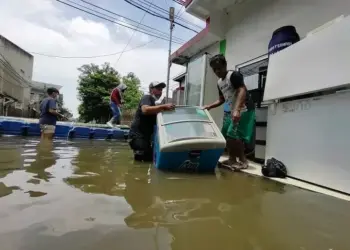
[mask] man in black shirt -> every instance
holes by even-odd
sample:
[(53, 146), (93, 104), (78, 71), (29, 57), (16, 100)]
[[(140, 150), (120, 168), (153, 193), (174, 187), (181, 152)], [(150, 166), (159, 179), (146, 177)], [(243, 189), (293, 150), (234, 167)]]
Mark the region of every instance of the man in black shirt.
[(130, 129), (129, 136), (129, 144), (131, 148), (134, 152), (135, 160), (139, 160), (152, 161), (153, 152), (152, 145), (154, 129), (156, 125), (156, 120), (157, 114), (163, 111), (169, 111), (174, 109), (176, 107), (172, 104), (168, 104), (156, 105), (156, 101), (162, 96), (162, 92), (166, 85), (165, 83), (161, 82), (152, 82), (149, 87), (150, 89), (150, 94), (143, 96), (140, 102)]

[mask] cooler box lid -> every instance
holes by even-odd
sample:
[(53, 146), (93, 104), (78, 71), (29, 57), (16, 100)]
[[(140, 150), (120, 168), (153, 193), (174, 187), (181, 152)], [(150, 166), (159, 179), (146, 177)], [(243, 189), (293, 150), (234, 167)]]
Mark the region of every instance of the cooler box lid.
[(159, 113), (157, 119), (157, 123), (159, 135), (160, 150), (164, 149), (168, 147), (175, 148), (182, 146), (189, 145), (203, 149), (218, 148), (225, 147), (226, 142), (219, 129), (213, 120), (208, 111), (204, 110), (199, 107), (186, 106), (176, 107), (174, 111)]

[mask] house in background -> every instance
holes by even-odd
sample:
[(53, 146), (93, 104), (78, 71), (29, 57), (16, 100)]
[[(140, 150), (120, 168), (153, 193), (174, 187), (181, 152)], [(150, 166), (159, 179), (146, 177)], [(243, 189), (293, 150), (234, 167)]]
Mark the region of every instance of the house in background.
[(186, 72), (184, 72), (173, 78), (173, 81), (177, 82), (180, 84), (173, 90), (172, 97), (172, 103), (176, 105), (185, 105), (184, 99), (185, 97), (185, 88)]
[[(6, 38), (0, 35), (0, 116), (31, 117), (37, 117), (38, 115), (39, 105), (41, 101), (46, 95), (47, 88), (54, 87), (58, 89), (62, 89), (62, 86), (46, 83), (36, 81), (32, 81), (34, 58), (31, 54), (27, 52)], [(59, 95), (58, 103), (63, 103), (63, 95)]]
[[(43, 99), (47, 96), (47, 89), (53, 87), (51, 88), (55, 88), (59, 90), (63, 87), (62, 86), (53, 84), (35, 81), (32, 81), (31, 86), (30, 98), (29, 111), (29, 116), (34, 118), (34, 117), (38, 116), (38, 115), (40, 108), (40, 104)], [(62, 104), (63, 100), (63, 96), (61, 93), (58, 98), (58, 103)]]
[(30, 100), (30, 92), (33, 70), (34, 57), (29, 53), (24, 50), (4, 37), (0, 35), (0, 115), (19, 116), (27, 116), (28, 110), (27, 108)]

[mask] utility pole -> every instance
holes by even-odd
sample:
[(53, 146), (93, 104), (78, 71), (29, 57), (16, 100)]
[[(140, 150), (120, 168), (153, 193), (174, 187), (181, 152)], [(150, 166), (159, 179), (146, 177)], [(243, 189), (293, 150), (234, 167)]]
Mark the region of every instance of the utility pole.
[(169, 90), (170, 76), (171, 58), (171, 52), (172, 40), (172, 36), (174, 25), (174, 14), (175, 10), (174, 7), (170, 7), (169, 11), (170, 29), (169, 49), (168, 54), (168, 64), (167, 75), (166, 92), (166, 100), (167, 104), (169, 100)]

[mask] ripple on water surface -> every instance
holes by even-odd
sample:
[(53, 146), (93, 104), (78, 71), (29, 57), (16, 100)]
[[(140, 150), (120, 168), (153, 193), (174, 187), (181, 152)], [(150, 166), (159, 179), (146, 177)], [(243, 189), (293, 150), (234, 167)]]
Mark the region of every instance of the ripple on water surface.
[(134, 163), (126, 143), (98, 141), (56, 141), (51, 144), (44, 144), (35, 139), (23, 139), (12, 137), (0, 139), (0, 234), (1, 250), (36, 250), (117, 249), (138, 250), (171, 249), (175, 250), (198, 249), (214, 249), (289, 250), (300, 249), (311, 250), (348, 249), (350, 242), (348, 235), (350, 216), (350, 203), (322, 195), (239, 173), (220, 171), (212, 175), (194, 175), (167, 173), (157, 171), (147, 164)]

